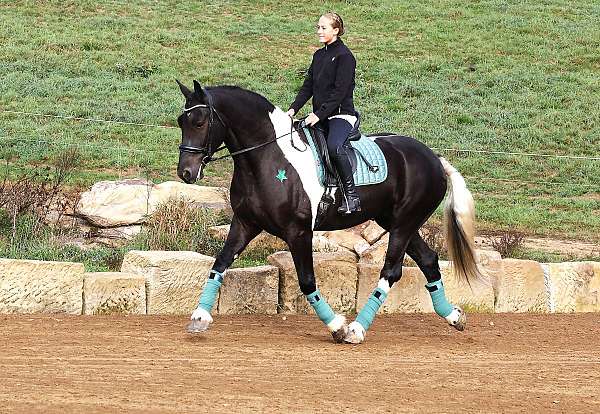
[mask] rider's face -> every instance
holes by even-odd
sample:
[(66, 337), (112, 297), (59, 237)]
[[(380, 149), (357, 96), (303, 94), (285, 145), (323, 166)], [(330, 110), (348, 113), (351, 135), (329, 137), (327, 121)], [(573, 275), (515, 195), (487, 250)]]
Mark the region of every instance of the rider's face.
[(339, 31), (339, 28), (333, 28), (332, 24), (332, 20), (324, 16), (321, 16), (316, 27), (316, 32), (319, 38), (319, 42), (326, 44), (330, 44), (337, 39), (337, 35)]

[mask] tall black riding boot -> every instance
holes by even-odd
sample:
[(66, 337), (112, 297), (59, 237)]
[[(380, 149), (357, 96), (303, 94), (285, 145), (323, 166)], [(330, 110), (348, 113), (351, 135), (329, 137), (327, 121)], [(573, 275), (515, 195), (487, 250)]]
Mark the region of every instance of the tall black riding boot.
[(342, 203), (337, 212), (346, 215), (355, 212), (361, 211), (360, 200), (356, 190), (352, 172), (352, 167), (346, 150), (344, 147), (340, 147), (333, 158), (337, 171), (339, 175), (342, 187)]

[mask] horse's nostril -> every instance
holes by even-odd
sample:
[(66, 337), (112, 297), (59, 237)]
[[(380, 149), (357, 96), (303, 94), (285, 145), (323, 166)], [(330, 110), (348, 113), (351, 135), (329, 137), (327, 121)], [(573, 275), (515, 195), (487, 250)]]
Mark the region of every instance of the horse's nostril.
[(189, 182), (191, 178), (191, 172), (187, 169), (185, 169), (183, 173), (183, 177), (182, 177), (185, 182)]

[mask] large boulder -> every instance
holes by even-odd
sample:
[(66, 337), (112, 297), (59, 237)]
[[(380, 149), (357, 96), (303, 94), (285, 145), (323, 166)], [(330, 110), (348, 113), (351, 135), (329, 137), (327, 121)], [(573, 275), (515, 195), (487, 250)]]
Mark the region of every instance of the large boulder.
[(142, 223), (150, 213), (149, 199), (153, 184), (147, 181), (139, 179), (130, 179), (121, 181), (102, 181), (94, 184), (90, 190), (81, 194), (81, 198), (75, 208), (75, 213), (84, 218), (91, 223), (100, 227), (110, 227)]
[(226, 209), (228, 205), (227, 198), (227, 190), (215, 187), (206, 187), (175, 182), (167, 182), (157, 185), (141, 179), (128, 179), (120, 181), (102, 181), (94, 184), (89, 191), (82, 193), (75, 210), (77, 215), (84, 218), (89, 222), (98, 227), (115, 227), (143, 223), (153, 214), (160, 205), (170, 200), (182, 199), (200, 207)]
[(384, 236), (372, 245), (365, 249), (359, 252), (360, 260), (359, 258), (360, 263), (371, 264), (378, 264), (381, 268), (384, 262), (387, 251), (389, 240), (389, 233), (386, 233)]
[(315, 252), (323, 252), (323, 253), (340, 251), (339, 250), (343, 248), (333, 241), (324, 236), (320, 234), (314, 234), (312, 241), (312, 251)]
[(371, 221), (366, 228), (362, 231), (361, 235), (369, 244), (373, 244), (383, 236), (387, 231), (380, 226), (374, 221)]
[(124, 226), (105, 228), (92, 228), (88, 233), (87, 239), (92, 243), (98, 243), (102, 245), (114, 248), (122, 247), (129, 241), (136, 237), (142, 230), (142, 225), (131, 225), (129, 226)]
[(187, 314), (196, 308), (199, 297), (214, 262), (214, 258), (190, 251), (130, 251), (125, 255), (121, 269), (123, 273), (132, 273), (144, 276), (146, 280), (146, 290), (147, 314)]
[(258, 266), (260, 267), (240, 268), (236, 268), (227, 270), (220, 291), (218, 309), (218, 314), (246, 314), (250, 313), (261, 314), (276, 314), (278, 302), (279, 268), (272, 266)]
[(182, 199), (200, 207), (220, 210), (229, 208), (229, 204), (228, 200), (229, 194), (228, 189), (221, 187), (213, 187), (188, 184), (177, 181), (168, 181), (154, 186), (150, 195), (150, 204), (154, 209), (161, 204), (173, 199), (177, 200)]
[(569, 312), (597, 310), (590, 306), (597, 297), (597, 292), (591, 293), (589, 287), (594, 277), (594, 269), (590, 263), (584, 262), (568, 262), (564, 263), (547, 263), (542, 265), (547, 282), (549, 293), (549, 307), (551, 312)]
[(142, 275), (117, 272), (102, 272), (100, 273), (85, 273), (83, 293), (83, 314), (89, 315), (108, 314), (146, 314), (146, 298), (145, 277)]
[(502, 270), (494, 283), (496, 299), (495, 312), (549, 312), (548, 297), (545, 283), (544, 272), (540, 263), (531, 260), (509, 259), (502, 259)]
[(84, 275), (84, 266), (80, 263), (6, 259), (0, 259), (0, 313), (58, 313), (81, 314), (82, 310), (82, 294)]
[[(359, 263), (370, 264), (375, 264), (382, 267), (386, 258), (389, 241), (389, 233), (385, 233), (378, 241), (371, 245), (366, 244), (366, 246), (358, 244), (355, 246), (355, 250), (359, 257)], [(408, 267), (413, 267), (417, 266), (411, 257), (406, 253), (403, 260), (403, 266)]]
[[(246, 249), (264, 249), (287, 250), (288, 246), (283, 240), (264, 231), (263, 231), (250, 242)], [(209, 228), (209, 234), (213, 237), (223, 241), (225, 241), (230, 229), (230, 225), (221, 225)]]
[(331, 241), (336, 244), (352, 252), (356, 252), (358, 250), (363, 250), (369, 247), (369, 243), (358, 233), (350, 229), (348, 230), (344, 230), (326, 231), (322, 233), (323, 236)]
[[(354, 312), (356, 307), (356, 287), (357, 279), (356, 256), (352, 253), (343, 249), (337, 252), (325, 253), (315, 253), (313, 256), (315, 275), (317, 287), (334, 310), (341, 313)], [(281, 313), (312, 313), (310, 307), (298, 285), (298, 279), (291, 254), (287, 252), (278, 252), (268, 257), (268, 261), (279, 268), (279, 304)]]

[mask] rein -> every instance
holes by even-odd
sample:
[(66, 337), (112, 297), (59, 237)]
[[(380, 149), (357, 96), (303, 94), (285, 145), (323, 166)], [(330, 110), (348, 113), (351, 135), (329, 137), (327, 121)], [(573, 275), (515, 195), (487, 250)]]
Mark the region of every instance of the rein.
[(306, 147), (303, 151), (296, 147), (293, 141), (293, 134), (294, 130), (293, 121), (291, 124), (290, 132), (276, 137), (273, 139), (266, 142), (225, 155), (217, 157), (213, 157), (214, 154), (226, 148), (226, 145), (224, 144), (215, 150), (211, 152), (211, 145), (210, 133), (214, 120), (213, 113), (217, 117), (222, 126), (226, 128), (231, 136), (238, 141), (232, 130), (226, 125), (212, 103), (212, 97), (205, 88), (204, 91), (208, 99), (208, 104), (199, 104), (182, 110), (186, 113), (197, 108), (209, 108), (209, 113), (208, 144), (206, 147), (198, 147), (185, 145), (181, 144), (179, 147), (180, 152), (195, 154), (205, 154), (201, 162), (205, 166), (210, 162), (220, 160), (225, 158), (232, 157), (263, 147), (289, 135), (291, 138), (291, 145), (297, 150), (302, 152), (306, 151), (308, 147)]

